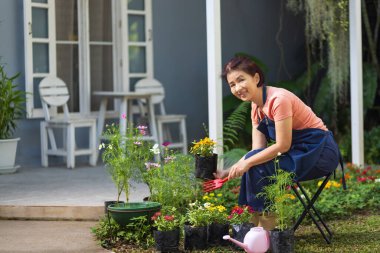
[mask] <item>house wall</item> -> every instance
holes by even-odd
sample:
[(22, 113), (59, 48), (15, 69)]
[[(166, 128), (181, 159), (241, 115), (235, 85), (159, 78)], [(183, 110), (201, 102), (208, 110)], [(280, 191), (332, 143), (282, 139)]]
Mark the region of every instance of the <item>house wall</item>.
[[(153, 35), (154, 57), (154, 73), (156, 78), (162, 82), (166, 90), (165, 104), (168, 113), (179, 113), (188, 115), (187, 121), (188, 135), (189, 142), (204, 137), (203, 123), (208, 124), (207, 99), (207, 56), (206, 33), (206, 7), (205, 0), (153, 0)], [(272, 83), (289, 78), (284, 68), (280, 69), (280, 50), (276, 40), (279, 24), (280, 4), (285, 1), (271, 0), (221, 0), (222, 48), (222, 59), (224, 63), (237, 52), (244, 52), (255, 56), (265, 63), (269, 68), (267, 75), (267, 82)], [(6, 64), (6, 71), (11, 75), (18, 72), (22, 73), (18, 82), (24, 90), (24, 55), (23, 32), (23, 0), (0, 0), (0, 50), (1, 62)], [(279, 37), (283, 45), (285, 65), (290, 76), (300, 73), (305, 68), (304, 49), (303, 21), (301, 16), (296, 17), (284, 8), (283, 17), (283, 27)], [(25, 167), (40, 166), (40, 146), (39, 119), (25, 119), (19, 121), (18, 128), (15, 135), (21, 137), (21, 142), (18, 148), (17, 163)], [(228, 86), (223, 83), (223, 95), (229, 94)]]

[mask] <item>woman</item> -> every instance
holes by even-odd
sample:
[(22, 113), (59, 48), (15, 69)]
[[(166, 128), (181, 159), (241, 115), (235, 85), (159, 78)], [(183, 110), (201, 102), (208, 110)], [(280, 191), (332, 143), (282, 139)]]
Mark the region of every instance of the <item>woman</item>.
[[(232, 59), (225, 65), (222, 76), (229, 84), (232, 94), (241, 100), (251, 102), (252, 136), (252, 150), (243, 157), (228, 170), (217, 171), (216, 177), (221, 178), (226, 176), (230, 179), (242, 176), (239, 199), (239, 205), (249, 205), (255, 210), (260, 212), (264, 210), (264, 199), (255, 197), (268, 183), (267, 176), (274, 175), (274, 164), (273, 159), (280, 153), (280, 167), (286, 171), (295, 172), (297, 180), (303, 181), (323, 177), (336, 169), (340, 158), (339, 150), (331, 132), (327, 129), (322, 120), (315, 115), (311, 109), (306, 105), (294, 94), (284, 89), (265, 85), (264, 76), (257, 64), (247, 57), (240, 56)], [(268, 139), (275, 141), (273, 145), (267, 146)]]

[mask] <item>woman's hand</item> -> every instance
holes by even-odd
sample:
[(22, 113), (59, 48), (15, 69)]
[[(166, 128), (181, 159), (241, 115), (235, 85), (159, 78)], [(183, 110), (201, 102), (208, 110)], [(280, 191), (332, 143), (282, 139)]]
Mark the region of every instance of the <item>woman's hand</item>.
[(224, 170), (224, 169), (220, 170), (217, 170), (216, 173), (213, 173), (214, 177), (218, 179), (221, 179), (227, 177), (229, 174), (229, 169)]
[(246, 160), (241, 160), (235, 164), (231, 167), (229, 172), (228, 179), (232, 179), (234, 178), (241, 177), (244, 173), (250, 169), (250, 166)]

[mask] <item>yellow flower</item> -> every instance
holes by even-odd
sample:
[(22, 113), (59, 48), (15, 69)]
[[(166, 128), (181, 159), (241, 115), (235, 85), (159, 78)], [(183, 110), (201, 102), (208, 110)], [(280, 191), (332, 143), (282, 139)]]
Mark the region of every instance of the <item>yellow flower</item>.
[(222, 195), (223, 194), (219, 193), (218, 192), (217, 197), (222, 197)]
[(204, 195), (203, 198), (203, 200), (208, 200), (210, 198), (206, 195)]
[(286, 194), (286, 197), (292, 200), (296, 199), (295, 198), (295, 196), (291, 194)]
[(214, 197), (216, 195), (214, 193), (210, 193), (209, 196)]

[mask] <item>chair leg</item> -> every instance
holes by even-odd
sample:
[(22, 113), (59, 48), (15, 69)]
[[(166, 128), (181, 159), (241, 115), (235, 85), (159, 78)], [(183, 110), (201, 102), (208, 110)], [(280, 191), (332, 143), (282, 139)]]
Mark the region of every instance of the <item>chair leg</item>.
[(94, 121), (94, 124), (91, 125), (89, 131), (89, 147), (91, 151), (91, 154), (89, 158), (89, 162), (91, 166), (96, 166), (98, 154), (98, 150), (96, 147), (97, 140), (96, 139), (96, 130), (95, 132), (96, 126)]
[(185, 119), (182, 119), (180, 123), (181, 135), (182, 135), (181, 137), (181, 141), (183, 144), (183, 154), (187, 154), (187, 139), (186, 124)]
[(71, 124), (69, 124), (67, 128), (67, 149), (66, 147), (67, 153), (67, 167), (70, 168), (75, 168), (75, 129), (73, 125)]
[[(296, 231), (302, 221), (305, 217), (307, 213), (308, 213), (327, 243), (330, 244), (331, 242), (332, 234), (326, 223), (325, 223), (317, 210), (315, 209), (314, 204), (317, 199), (327, 183), (332, 174), (329, 174), (325, 179), (322, 184), (318, 189), (311, 200), (310, 199), (305, 191), (299, 182), (296, 182), (303, 195), (304, 195), (307, 202), (306, 204), (304, 200), (303, 200), (297, 189), (292, 184), (292, 188), (298, 198), (304, 207), (304, 211), (303, 212), (297, 221), (293, 228), (294, 231)], [(323, 227), (328, 234), (328, 237), (326, 234), (323, 230), (319, 223), (319, 222), (321, 223)], [(310, 209), (312, 209), (317, 217), (319, 221), (318, 223), (317, 219), (316, 219)]]
[(40, 121), (40, 126), (41, 144), (41, 163), (43, 167), (48, 167), (48, 154), (47, 156), (48, 145), (47, 134), (46, 123), (42, 121), (41, 123)]

